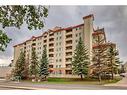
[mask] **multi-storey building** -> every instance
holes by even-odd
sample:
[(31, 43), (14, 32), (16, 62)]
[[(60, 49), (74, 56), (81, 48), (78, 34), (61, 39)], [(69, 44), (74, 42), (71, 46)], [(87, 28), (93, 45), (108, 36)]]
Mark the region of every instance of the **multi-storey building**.
[(99, 34), (103, 34), (105, 35), (102, 35), (102, 39), (103, 37), (104, 39), (102, 43), (106, 43), (106, 37), (104, 32), (105, 31), (99, 31), (103, 29), (100, 29), (94, 30), (93, 23), (94, 17), (91, 13), (90, 15), (83, 17), (83, 23), (78, 25), (65, 28), (60, 27), (56, 27), (45, 32), (41, 35), (37, 37), (34, 37), (34, 36), (22, 43), (18, 44), (14, 46), (14, 57), (13, 66), (14, 66), (19, 56), (20, 52), (20, 51), (24, 51), (26, 56), (27, 61), (29, 61), (30, 63), (31, 57), (31, 53), (32, 47), (34, 47), (36, 51), (37, 57), (38, 55), (38, 60), (40, 60), (43, 50), (44, 46), (46, 46), (48, 56), (50, 72), (52, 74), (64, 74), (62, 75), (68, 74), (72, 74), (71, 63), (73, 54), (79, 39), (81, 37), (86, 47), (87, 47), (90, 58), (91, 61), (92, 59), (92, 52), (95, 47), (96, 47), (95, 44), (96, 35)]

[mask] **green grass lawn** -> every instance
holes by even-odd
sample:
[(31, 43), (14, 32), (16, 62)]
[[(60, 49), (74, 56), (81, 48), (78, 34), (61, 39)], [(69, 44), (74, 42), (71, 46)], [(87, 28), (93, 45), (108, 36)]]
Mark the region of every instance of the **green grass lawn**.
[[(86, 85), (84, 84), (89, 85), (102, 85), (110, 83), (115, 83), (121, 80), (123, 78), (119, 77), (115, 77), (114, 80), (102, 80), (101, 84), (97, 79), (86, 78), (82, 80), (78, 78), (48, 78), (47, 81), (37, 82), (33, 82), (31, 83), (38, 84), (75, 84)], [(31, 82), (31, 80), (25, 80), (25, 82), (28, 81), (26, 82)]]

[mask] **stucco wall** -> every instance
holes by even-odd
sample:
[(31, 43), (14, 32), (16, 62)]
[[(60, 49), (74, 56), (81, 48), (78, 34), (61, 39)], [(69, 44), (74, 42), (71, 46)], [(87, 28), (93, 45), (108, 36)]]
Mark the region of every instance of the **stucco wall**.
[(0, 67), (0, 78), (5, 78), (9, 73), (10, 75), (11, 69), (11, 67)]

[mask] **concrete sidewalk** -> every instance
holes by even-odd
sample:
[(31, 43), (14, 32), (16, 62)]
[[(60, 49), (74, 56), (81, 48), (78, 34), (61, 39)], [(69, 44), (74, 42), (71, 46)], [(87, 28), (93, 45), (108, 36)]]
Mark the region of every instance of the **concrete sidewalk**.
[(24, 86), (20, 86), (8, 85), (1, 85), (0, 83), (0, 87), (5, 88), (10, 88), (22, 90), (49, 90), (45, 88), (30, 87)]
[(12, 81), (0, 80), (0, 87), (7, 88), (17, 89), (26, 90), (47, 90), (47, 88), (39, 87), (38, 87), (33, 84), (32, 84), (25, 82), (20, 82)]
[(88, 85), (84, 84), (86, 85), (82, 84), (61, 84), (57, 83), (53, 84), (42, 83), (38, 83), (24, 82), (20, 82), (8, 81), (10, 82), (4, 81), (0, 81), (0, 88), (7, 88), (9, 89), (10, 87), (10, 91), (12, 89), (27, 90), (119, 90), (117, 89), (126, 90), (127, 88), (127, 87), (113, 86), (112, 86), (106, 85), (108, 86), (100, 85)]

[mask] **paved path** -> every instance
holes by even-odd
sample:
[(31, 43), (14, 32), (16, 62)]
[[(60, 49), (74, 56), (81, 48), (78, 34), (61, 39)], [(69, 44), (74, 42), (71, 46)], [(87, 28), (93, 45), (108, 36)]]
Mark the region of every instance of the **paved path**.
[(117, 89), (127, 90), (127, 87), (112, 86), (95, 85), (91, 85), (77, 84), (46, 84), (46, 83), (44, 84), (40, 83), (42, 84), (38, 84), (26, 82), (21, 82), (19, 83), (15, 82), (11, 82), (1, 81), (0, 84), (0, 88), (4, 89), (3, 88), (17, 89), (21, 89), (25, 90), (23, 89), (28, 90), (119, 90)]

